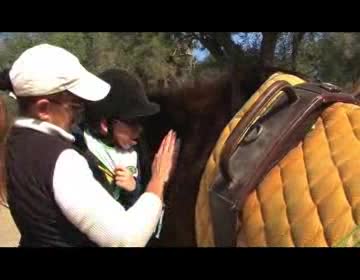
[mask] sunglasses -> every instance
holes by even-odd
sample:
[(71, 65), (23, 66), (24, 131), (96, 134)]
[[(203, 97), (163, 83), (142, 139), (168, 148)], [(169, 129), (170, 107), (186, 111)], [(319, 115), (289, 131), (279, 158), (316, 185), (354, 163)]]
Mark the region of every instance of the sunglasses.
[(52, 103), (66, 107), (70, 107), (72, 110), (79, 111), (84, 111), (85, 108), (84, 103), (80, 102), (76, 102), (72, 101), (68, 102), (69, 101), (62, 101), (55, 99), (49, 99), (51, 98), (47, 99)]

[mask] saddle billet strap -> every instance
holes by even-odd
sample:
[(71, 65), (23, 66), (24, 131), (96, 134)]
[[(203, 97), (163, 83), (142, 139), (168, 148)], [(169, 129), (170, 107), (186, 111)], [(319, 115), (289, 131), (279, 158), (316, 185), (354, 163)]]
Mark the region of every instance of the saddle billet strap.
[(234, 211), (233, 205), (233, 201), (227, 199), (227, 197), (220, 194), (214, 190), (210, 190), (209, 195), (209, 200), (212, 222), (214, 237), (215, 245), (218, 247), (235, 247), (236, 243), (236, 237), (237, 218), (237, 211)]
[[(240, 141), (240, 146), (238, 144), (229, 158), (229, 168), (233, 170), (234, 180), (228, 183), (221, 174), (216, 179), (210, 195), (211, 210), (213, 219), (215, 244), (218, 246), (236, 246), (236, 225), (237, 217), (249, 193), (258, 186), (266, 175), (285, 155), (303, 139), (309, 129), (325, 108), (335, 102), (357, 103), (353, 96), (329, 91), (318, 85), (310, 84), (302, 84), (292, 88), (297, 96), (294, 102), (290, 102), (288, 106), (284, 101), (283, 95), (279, 96), (271, 106), (271, 109), (260, 120), (256, 114), (251, 114), (253, 117), (259, 119), (255, 122), (250, 119), (245, 120), (251, 122), (253, 127), (257, 125), (261, 125), (263, 129), (261, 134), (254, 141), (245, 144)], [(229, 217), (225, 219), (222, 215), (226, 215), (225, 211), (215, 213), (219, 209), (226, 209)], [(257, 106), (260, 107), (257, 112), (263, 111), (264, 102)], [(244, 132), (235, 130), (232, 132), (238, 135)], [(243, 129), (244, 123), (237, 128)], [(276, 90), (271, 93), (276, 96)], [(279, 106), (279, 104), (285, 104), (285, 106)], [(222, 203), (221, 207), (216, 204)], [(217, 196), (217, 200), (213, 198)]]

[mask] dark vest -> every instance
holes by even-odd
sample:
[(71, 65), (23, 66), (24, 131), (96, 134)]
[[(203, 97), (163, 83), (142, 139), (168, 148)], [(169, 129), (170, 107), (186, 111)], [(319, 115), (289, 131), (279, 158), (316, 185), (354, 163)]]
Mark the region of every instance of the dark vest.
[(11, 213), (18, 228), (21, 234), (20, 247), (62, 247), (95, 246), (91, 241), (66, 219), (57, 205), (55, 201), (53, 190), (53, 174), (56, 162), (59, 156), (65, 149), (72, 148), (72, 145), (59, 137), (50, 135), (27, 128), (20, 128), (14, 127), (11, 131), (7, 143), (6, 167), (7, 171), (8, 201)]

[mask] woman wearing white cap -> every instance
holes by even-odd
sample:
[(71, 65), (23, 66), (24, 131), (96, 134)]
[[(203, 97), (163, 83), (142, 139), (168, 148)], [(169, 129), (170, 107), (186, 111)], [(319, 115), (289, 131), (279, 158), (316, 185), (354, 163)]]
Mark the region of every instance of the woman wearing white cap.
[(21, 117), (17, 119), (8, 137), (6, 154), (7, 198), (11, 213), (21, 235), (20, 246), (42, 247), (47, 246), (67, 246), (144, 247), (155, 230), (161, 214), (163, 192), (175, 162), (174, 155), (176, 136), (171, 130), (162, 143), (152, 165), (152, 177), (145, 192), (131, 208), (126, 210), (110, 196), (94, 177), (85, 158), (76, 151), (72, 144), (74, 137), (69, 132), (83, 109), (84, 101), (97, 101), (103, 99), (108, 93), (111, 87), (107, 83), (90, 73), (81, 65), (76, 57), (64, 49), (46, 44), (42, 44), (26, 50), (15, 62), (9, 72), (9, 88), (17, 97)]

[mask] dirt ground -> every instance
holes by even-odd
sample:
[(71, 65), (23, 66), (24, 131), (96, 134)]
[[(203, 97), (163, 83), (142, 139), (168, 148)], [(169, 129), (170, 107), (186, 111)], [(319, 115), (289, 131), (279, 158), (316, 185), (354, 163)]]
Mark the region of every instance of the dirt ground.
[(0, 247), (17, 247), (20, 237), (19, 233), (15, 224), (8, 209), (4, 207), (0, 204)]

